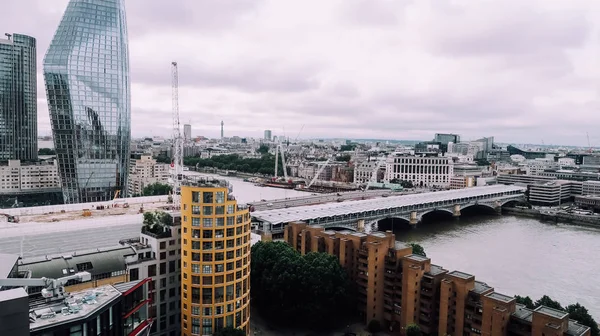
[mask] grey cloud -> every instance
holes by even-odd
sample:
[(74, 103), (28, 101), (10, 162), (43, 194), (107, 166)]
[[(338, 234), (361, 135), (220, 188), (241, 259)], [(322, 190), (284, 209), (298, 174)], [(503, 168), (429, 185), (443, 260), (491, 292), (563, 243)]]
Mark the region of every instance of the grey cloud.
[(213, 31), (232, 30), (240, 18), (259, 8), (264, 0), (173, 0), (169, 1), (145, 0), (127, 0), (128, 21), (129, 31), (132, 36), (142, 35), (154, 32), (158, 30), (169, 31), (176, 33), (180, 29), (203, 31)]
[[(316, 89), (320, 87), (320, 83), (317, 78), (319, 66), (315, 64), (297, 65), (289, 65), (281, 60), (270, 60), (265, 59), (257, 61), (247, 60), (240, 60), (240, 63), (232, 64), (228, 67), (212, 67), (207, 64), (191, 64), (179, 63), (179, 70), (180, 86), (201, 87), (215, 87), (235, 89), (240, 91), (253, 93), (264, 92), (298, 92)], [(139, 64), (132, 66), (132, 75), (135, 80), (145, 84), (162, 86), (170, 84), (169, 72), (165, 71), (158, 72), (153, 64), (145, 67)]]
[(400, 14), (405, 7), (413, 1), (411, 0), (402, 0), (398, 1), (382, 0), (344, 0), (341, 5), (340, 15), (341, 17), (341, 21), (354, 25), (369, 26), (386, 26), (395, 25), (400, 22)]

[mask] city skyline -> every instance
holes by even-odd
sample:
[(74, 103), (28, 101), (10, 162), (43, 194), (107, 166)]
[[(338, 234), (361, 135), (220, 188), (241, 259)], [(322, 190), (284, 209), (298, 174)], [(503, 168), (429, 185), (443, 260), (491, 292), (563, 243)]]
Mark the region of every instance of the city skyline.
[(129, 55), (124, 0), (106, 0), (98, 5), (86, 0), (71, 0), (67, 8), (44, 59), (43, 69), (59, 173), (65, 203), (104, 201), (116, 198), (119, 192), (126, 192), (129, 169), (130, 139), (130, 100)]
[[(493, 133), (499, 142), (587, 145), (585, 132), (590, 131), (591, 146), (600, 145), (600, 137), (581, 125), (600, 122), (597, 84), (598, 73), (598, 21), (593, 17), (597, 2), (584, 0), (555, 3), (544, 1), (492, 1), (467, 7), (439, 2), (434, 8), (426, 2), (394, 1), (369, 2), (342, 1), (290, 3), (263, 0), (228, 3), (180, 1), (167, 8), (157, 1), (128, 0), (127, 5), (131, 38), (132, 106), (132, 136), (149, 135), (170, 137), (170, 62), (176, 60), (180, 65), (180, 103), (182, 119), (191, 121), (196, 135), (218, 138), (220, 120), (226, 121), (228, 135), (260, 137), (264, 129), (272, 129), (274, 134), (295, 137), (302, 124), (306, 124), (301, 138), (370, 138), (372, 133), (387, 139), (427, 139), (435, 132), (459, 133), (467, 140)], [(39, 53), (44, 53), (67, 0), (58, 0), (50, 4), (43, 1), (26, 0), (8, 3), (7, 12), (14, 13), (6, 22), (6, 30), (37, 37)], [(46, 98), (38, 88), (39, 135), (50, 134)]]

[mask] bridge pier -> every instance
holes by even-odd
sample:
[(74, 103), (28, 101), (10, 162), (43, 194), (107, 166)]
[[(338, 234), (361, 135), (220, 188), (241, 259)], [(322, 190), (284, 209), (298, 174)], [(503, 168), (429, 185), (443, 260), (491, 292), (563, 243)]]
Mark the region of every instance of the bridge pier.
[(500, 202), (499, 201), (495, 201), (494, 204), (494, 210), (495, 210), (497, 215), (502, 215), (502, 206)]
[(453, 217), (457, 219), (461, 216), (461, 208), (459, 204), (455, 204), (453, 208)]
[(409, 221), (410, 225), (416, 226), (418, 224), (419, 220), (416, 211), (412, 211), (410, 214)]
[(365, 221), (364, 219), (360, 219), (359, 221), (358, 219), (357, 226), (357, 232), (364, 232), (365, 230)]

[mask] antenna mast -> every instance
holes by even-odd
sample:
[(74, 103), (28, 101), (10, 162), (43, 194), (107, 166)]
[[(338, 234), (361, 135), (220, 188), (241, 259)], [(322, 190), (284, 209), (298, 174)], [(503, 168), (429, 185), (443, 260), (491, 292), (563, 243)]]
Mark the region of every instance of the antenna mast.
[(178, 93), (178, 69), (177, 62), (172, 62), (172, 106), (173, 128), (173, 160), (171, 164), (171, 179), (173, 205), (175, 209), (180, 209), (180, 194), (183, 166), (182, 139), (180, 129), (180, 127)]

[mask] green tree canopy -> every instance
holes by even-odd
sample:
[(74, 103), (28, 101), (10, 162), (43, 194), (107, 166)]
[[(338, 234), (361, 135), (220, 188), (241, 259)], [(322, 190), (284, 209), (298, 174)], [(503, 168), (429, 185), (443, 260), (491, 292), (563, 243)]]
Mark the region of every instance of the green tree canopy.
[(409, 324), (406, 328), (406, 336), (421, 336), (421, 332), (420, 327), (416, 324)]
[(54, 155), (56, 154), (55, 150), (48, 148), (40, 148), (38, 151), (38, 155)]
[(242, 329), (238, 329), (231, 327), (226, 327), (215, 333), (214, 336), (246, 336), (246, 334)]
[(153, 233), (158, 234), (165, 232), (167, 226), (173, 225), (173, 220), (172, 216), (168, 213), (161, 211), (147, 211), (149, 212), (144, 212), (143, 217), (143, 230)]
[(426, 254), (424, 249), (420, 244), (416, 243), (412, 243), (408, 244), (412, 247), (413, 254), (422, 255), (420, 256), (426, 257)]
[[(189, 157), (184, 158), (184, 165), (188, 166), (209, 167), (226, 170), (233, 170), (246, 173), (272, 175), (274, 174), (275, 160), (275, 156), (267, 153), (261, 156), (261, 158), (243, 158), (239, 155), (235, 154), (221, 155), (215, 155), (209, 158)], [(280, 160), (278, 167), (278, 174), (279, 176), (283, 175), (283, 167)]]
[(262, 143), (256, 151), (264, 155), (268, 153), (269, 153), (269, 146)]
[(144, 196), (146, 196), (167, 195), (171, 193), (172, 189), (172, 187), (166, 184), (165, 184), (157, 182), (156, 183), (150, 184), (144, 187), (142, 194)]
[(354, 310), (355, 306), (353, 302), (353, 287), (345, 271), (334, 256), (323, 253), (309, 253), (303, 256), (291, 248), (288, 244), (281, 242), (259, 242), (252, 247), (251, 277), (252, 299), (257, 308), (274, 323), (289, 326), (300, 326), (318, 329), (334, 327), (338, 323), (343, 322)]
[(598, 325), (586, 308), (578, 303), (572, 304), (566, 307), (566, 311), (569, 313), (569, 317), (577, 321), (582, 324), (587, 326), (591, 328), (591, 336), (600, 336), (600, 331)]
[(524, 297), (517, 295), (515, 297), (517, 303), (525, 305), (526, 307), (530, 309), (534, 309), (535, 307), (533, 300), (528, 296)]
[(549, 296), (545, 295), (540, 298), (540, 299), (536, 301), (534, 305), (536, 308), (542, 305), (552, 308), (560, 310), (565, 310), (559, 302), (552, 299)]

